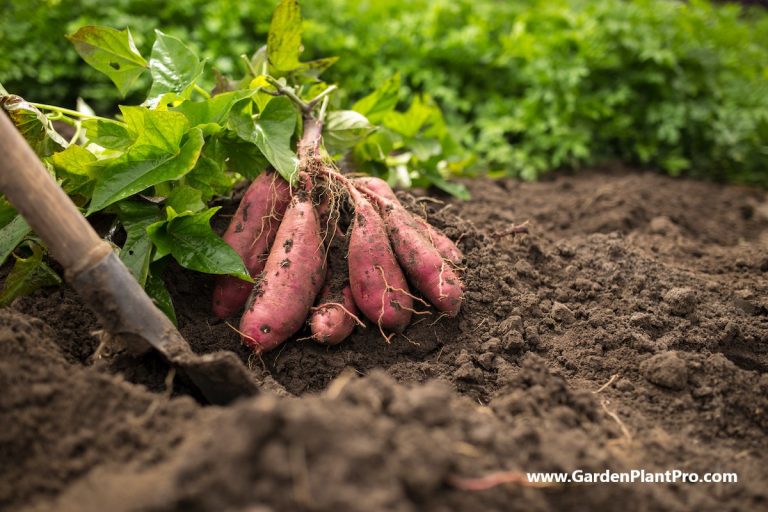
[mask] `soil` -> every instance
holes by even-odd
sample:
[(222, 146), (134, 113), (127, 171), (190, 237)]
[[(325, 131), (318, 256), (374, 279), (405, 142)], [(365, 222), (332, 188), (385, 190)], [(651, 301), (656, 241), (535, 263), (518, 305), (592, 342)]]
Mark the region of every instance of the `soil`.
[[(261, 359), (251, 358), (231, 327), (209, 315), (212, 280), (176, 269), (169, 279), (182, 333), (199, 354), (221, 349), (236, 352), (263, 384), (263, 393), (225, 407), (202, 406), (186, 393), (183, 382), (156, 357), (93, 361), (98, 325), (69, 288), (42, 290), (0, 312), (0, 510), (135, 511), (430, 510), (768, 510), (768, 201), (765, 191), (664, 177), (648, 172), (603, 169), (571, 175), (557, 174), (539, 183), (471, 181), (472, 201), (439, 203), (402, 194), (402, 199), (459, 242), (466, 256), (466, 301), (457, 319), (426, 316), (387, 344), (375, 328), (358, 329), (350, 340), (330, 349), (299, 337)], [(737, 472), (738, 484), (558, 484), (542, 487), (521, 484), (521, 473), (537, 471), (631, 471)], [(526, 220), (530, 235), (504, 234)]]

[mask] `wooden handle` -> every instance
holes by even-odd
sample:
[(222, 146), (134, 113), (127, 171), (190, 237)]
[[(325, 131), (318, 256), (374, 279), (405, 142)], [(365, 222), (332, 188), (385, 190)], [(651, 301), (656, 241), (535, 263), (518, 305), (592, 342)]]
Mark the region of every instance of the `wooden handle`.
[(44, 167), (32, 149), (7, 116), (4, 111), (0, 116), (0, 190), (20, 213), (36, 233), (47, 245), (51, 253), (68, 272), (75, 273), (95, 262), (106, 254), (109, 248), (102, 240), (66, 194), (57, 184)]

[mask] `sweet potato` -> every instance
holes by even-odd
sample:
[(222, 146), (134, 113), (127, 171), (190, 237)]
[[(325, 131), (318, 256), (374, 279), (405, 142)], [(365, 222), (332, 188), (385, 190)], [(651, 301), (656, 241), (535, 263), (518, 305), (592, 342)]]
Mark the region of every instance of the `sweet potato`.
[[(263, 270), (267, 252), (276, 235), (281, 220), (290, 200), (290, 188), (287, 182), (274, 172), (264, 172), (253, 181), (245, 193), (236, 212), (223, 236), (224, 240), (243, 258), (244, 263), (251, 276), (256, 276)], [(231, 276), (220, 276), (216, 282), (213, 297), (213, 313), (220, 318), (229, 318), (242, 309), (253, 288), (253, 284)]]
[(356, 315), (357, 313), (349, 284), (344, 285), (341, 291), (335, 293), (329, 282), (320, 293), (320, 300), (310, 318), (310, 326), (313, 340), (331, 345), (336, 345), (348, 337), (354, 329), (356, 320), (352, 315)]
[(313, 339), (318, 342), (334, 345), (346, 339), (354, 329), (358, 314), (351, 292), (345, 256), (348, 247), (345, 241), (343, 233), (336, 227), (337, 231), (336, 236), (330, 238), (327, 262), (328, 269), (325, 283), (318, 297), (317, 303), (310, 318), (310, 326)]
[(263, 271), (254, 288), (240, 323), (240, 331), (245, 343), (258, 353), (272, 349), (297, 332), (303, 325), (318, 293), (324, 282), (325, 272), (325, 253), (320, 235), (319, 218), (311, 200), (306, 193), (300, 192), (295, 195), (286, 211)]
[(411, 319), (413, 302), (408, 290), (406, 279), (392, 251), (383, 221), (373, 205), (360, 193), (350, 186), (350, 191), (355, 207), (350, 233), (348, 256), (350, 287), (355, 304), (366, 317), (383, 329), (401, 332), (406, 328)]
[[(463, 255), (454, 242), (439, 230), (435, 228), (424, 219), (417, 215), (413, 215), (421, 230), (424, 237), (428, 239), (437, 249), (441, 256), (454, 264), (460, 263), (463, 259)], [(391, 200), (400, 204), (399, 200), (389, 185), (385, 180), (374, 177), (355, 178), (355, 183), (359, 184), (384, 198)]]
[(463, 286), (456, 270), (446, 262), (432, 243), (425, 237), (416, 220), (399, 203), (383, 198), (377, 200), (396, 257), (411, 282), (436, 309), (450, 316), (455, 316), (459, 312), (463, 298)]

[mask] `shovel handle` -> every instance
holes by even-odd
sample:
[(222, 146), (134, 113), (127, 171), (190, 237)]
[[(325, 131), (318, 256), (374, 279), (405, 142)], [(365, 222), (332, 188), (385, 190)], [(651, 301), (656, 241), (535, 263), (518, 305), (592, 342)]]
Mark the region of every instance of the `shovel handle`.
[(39, 236), (44, 240), (53, 256), (65, 269), (68, 273), (77, 274), (79, 269), (83, 269), (96, 262), (109, 252), (109, 245), (102, 240), (66, 194), (57, 184), (5, 113), (0, 108), (0, 174), (0, 190)]
[(3, 111), (0, 110), (0, 155), (0, 189), (38, 235), (44, 240), (52, 254), (64, 267), (67, 280), (97, 317), (108, 334), (107, 339), (134, 352), (141, 352), (152, 347), (183, 372), (211, 403), (226, 404), (239, 397), (256, 393), (259, 389), (247, 370), (232, 353), (226, 353), (195, 356), (182, 336), (171, 322), (155, 305), (107, 243), (101, 240), (96, 232), (46, 170), (36, 155)]

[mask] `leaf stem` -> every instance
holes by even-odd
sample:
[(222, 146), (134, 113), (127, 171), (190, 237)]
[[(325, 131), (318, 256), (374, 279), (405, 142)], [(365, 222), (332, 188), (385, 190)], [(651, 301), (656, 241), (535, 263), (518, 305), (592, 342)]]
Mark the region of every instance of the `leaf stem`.
[(318, 120), (321, 125), (325, 122), (325, 118), (327, 107), (329, 103), (330, 98), (331, 97), (327, 96), (323, 99), (318, 115)]
[(44, 104), (32, 102), (27, 102), (31, 105), (39, 109), (58, 113), (63, 115), (80, 118), (87, 119), (93, 119), (107, 121), (111, 121), (108, 119), (103, 117), (87, 114), (73, 110), (62, 107), (55, 106)]
[(78, 122), (69, 118), (58, 112), (56, 112), (51, 114), (47, 114), (46, 117), (49, 121), (58, 121), (62, 122), (71, 126), (75, 126)]
[(240, 56), (243, 61), (245, 62), (247, 69), (255, 79), (259, 74), (255, 68), (246, 54), (241, 54)]
[(70, 145), (74, 144), (78, 139), (80, 136), (82, 132), (82, 123), (78, 120), (75, 124), (75, 132), (69, 142)]
[(308, 103), (304, 102), (302, 99), (297, 96), (293, 90), (284, 86), (278, 81), (269, 75), (265, 75), (266, 80), (277, 89), (279, 93), (288, 97), (292, 101), (300, 108), (302, 112), (309, 112), (311, 108)]
[(211, 94), (200, 86), (198, 84), (194, 84), (194, 90), (206, 99), (211, 99)]
[(315, 107), (315, 105), (337, 89), (337, 87), (335, 84), (331, 85), (320, 93), (307, 103), (310, 109)]

